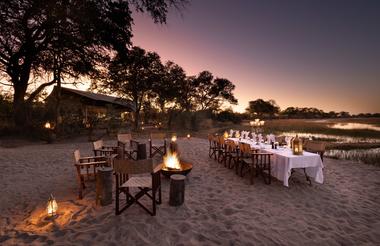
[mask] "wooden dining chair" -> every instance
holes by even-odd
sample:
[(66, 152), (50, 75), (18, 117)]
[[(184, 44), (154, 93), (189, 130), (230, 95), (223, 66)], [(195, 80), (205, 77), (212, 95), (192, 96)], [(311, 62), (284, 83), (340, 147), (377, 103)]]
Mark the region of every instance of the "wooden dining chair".
[(225, 163), (226, 157), (225, 139), (223, 136), (216, 136), (217, 144), (217, 161), (221, 163)]
[(245, 169), (250, 172), (251, 170), (251, 168), (255, 168), (255, 166), (253, 164), (252, 158), (251, 154), (258, 151), (251, 148), (250, 144), (244, 143), (239, 142), (239, 152), (240, 156), (238, 165), (236, 165), (236, 174), (238, 174), (239, 176), (239, 172), (240, 170), (240, 176), (243, 177), (244, 175), (243, 171)]
[[(116, 159), (114, 162), (115, 186), (116, 184), (115, 193), (116, 191), (115, 198), (116, 202), (115, 211), (116, 216), (120, 214), (133, 204), (136, 204), (143, 208), (146, 212), (153, 216), (156, 216), (156, 205), (161, 203), (161, 182), (160, 171), (163, 165), (160, 165), (154, 168), (152, 159), (136, 160), (138, 161), (130, 160), (124, 160)], [(140, 202), (140, 199), (145, 196), (152, 200), (152, 209), (148, 209), (147, 206)], [(125, 202), (124, 206), (120, 206), (121, 199), (120, 196), (123, 192), (125, 195)], [(158, 192), (158, 199), (155, 198)], [(141, 175), (146, 174), (145, 177)], [(132, 192), (135, 191), (135, 194)], [(132, 176), (137, 175), (139, 176)]]
[[(252, 158), (253, 164), (256, 168), (256, 178), (259, 174), (260, 175), (263, 177), (265, 183), (267, 184), (271, 184), (271, 176), (272, 178), (271, 171), (271, 160), (272, 154), (270, 153), (262, 153), (256, 152), (258, 153), (252, 153)], [(253, 179), (252, 175), (253, 175), (251, 172), (251, 184), (253, 184)]]
[(96, 168), (102, 166), (108, 166), (109, 164), (105, 156), (96, 156), (82, 157), (80, 156), (80, 152), (78, 149), (74, 151), (74, 165), (76, 169), (77, 173), (78, 182), (79, 188), (78, 193), (79, 199), (83, 199), (83, 189), (85, 189), (85, 180), (86, 176), (88, 181), (89, 180), (91, 175), (92, 176), (93, 176), (95, 181), (96, 175)]
[[(239, 152), (238, 145), (232, 140), (225, 140), (224, 145), (225, 143), (225, 152), (224, 165), (230, 169), (231, 169), (237, 166), (239, 162)], [(227, 158), (228, 160), (228, 166), (227, 163)]]
[(308, 140), (304, 142), (304, 150), (308, 151), (309, 152), (316, 153), (320, 155), (322, 162), (323, 160), (324, 155), (325, 151), (325, 147), (326, 149), (325, 143), (321, 142), (319, 142), (311, 140)]
[(216, 161), (217, 157), (217, 141), (215, 136), (211, 134), (208, 134), (209, 148), (209, 156), (210, 158), (214, 158)]
[(149, 144), (149, 148), (150, 158), (154, 157), (154, 155), (158, 154), (162, 156), (163, 156), (166, 154), (167, 146), (166, 134), (164, 133), (151, 133), (150, 135)]
[(106, 146), (105, 147), (104, 142), (101, 138), (101, 140), (96, 140), (98, 141), (93, 142), (93, 151), (95, 156), (105, 156), (103, 155), (109, 156), (116, 153), (117, 151), (118, 146)]
[(129, 159), (137, 160), (137, 154), (138, 142), (132, 139), (132, 135), (130, 134), (117, 134), (118, 145), (123, 151), (124, 152), (123, 155), (124, 156)]

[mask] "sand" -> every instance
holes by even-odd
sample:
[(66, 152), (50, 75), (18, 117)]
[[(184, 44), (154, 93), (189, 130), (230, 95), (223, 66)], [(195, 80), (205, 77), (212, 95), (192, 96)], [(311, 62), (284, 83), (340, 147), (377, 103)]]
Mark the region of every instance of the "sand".
[[(77, 184), (72, 152), (78, 147), (84, 155), (91, 154), (91, 143), (27, 145), (15, 148), (0, 148), (0, 187), (1, 191), (0, 212), (0, 245), (37, 245), (44, 244), (67, 245), (237, 245), (380, 245), (380, 167), (325, 158), (325, 184), (308, 186), (303, 175), (296, 173), (291, 179), (289, 188), (284, 187), (281, 182), (275, 180), (271, 185), (266, 185), (261, 178), (256, 179), (254, 185), (249, 185), (248, 177), (241, 178), (208, 157), (208, 144), (206, 140), (194, 138), (190, 139), (179, 139), (179, 146), (183, 157), (192, 162), (194, 167), (186, 182), (185, 205), (178, 207), (169, 207), (169, 180), (162, 177), (163, 204), (158, 207), (157, 216), (152, 217), (135, 204), (119, 216), (114, 216), (114, 204), (103, 207), (95, 205), (95, 183), (89, 183), (83, 200), (77, 200)], [(56, 220), (45, 219), (45, 205), (51, 192), (58, 201), (59, 215)]]

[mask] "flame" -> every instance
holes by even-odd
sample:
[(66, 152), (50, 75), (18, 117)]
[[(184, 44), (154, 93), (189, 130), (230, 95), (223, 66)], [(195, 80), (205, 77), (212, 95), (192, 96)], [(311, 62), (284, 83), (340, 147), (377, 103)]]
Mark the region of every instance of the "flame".
[(177, 140), (177, 136), (175, 135), (173, 135), (171, 139), (172, 142), (175, 142)]
[(51, 127), (51, 126), (50, 122), (46, 122), (44, 126), (45, 128), (50, 129)]
[(48, 201), (47, 208), (47, 212), (49, 216), (51, 216), (55, 215), (58, 208), (57, 202), (56, 201), (52, 195), (51, 196)]
[(173, 169), (180, 170), (181, 168), (180, 163), (178, 158), (177, 153), (173, 152), (175, 153), (167, 152), (169, 153), (165, 156), (164, 157), (164, 165), (169, 169)]
[(190, 134), (187, 134), (187, 135), (188, 140), (191, 136)]
[(229, 136), (229, 135), (226, 130), (223, 135), (223, 136), (226, 140)]

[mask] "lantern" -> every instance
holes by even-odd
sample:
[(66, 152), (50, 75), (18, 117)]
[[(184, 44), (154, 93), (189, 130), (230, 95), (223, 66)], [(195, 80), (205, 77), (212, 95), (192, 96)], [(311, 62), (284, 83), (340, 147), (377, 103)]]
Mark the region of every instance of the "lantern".
[(56, 201), (52, 194), (51, 194), (48, 201), (47, 206), (47, 210), (48, 216), (55, 216), (58, 208), (57, 202)]
[(50, 122), (46, 122), (44, 125), (44, 126), (46, 129), (50, 129), (51, 127), (51, 126)]
[(300, 138), (299, 139), (297, 134), (296, 136), (293, 140), (292, 142), (292, 146), (293, 154), (296, 155), (301, 155), (303, 154), (303, 150), (302, 141)]
[(229, 135), (226, 130), (223, 135), (224, 139), (226, 139), (230, 136)]
[(250, 121), (249, 123), (252, 128), (255, 124), (255, 121)]
[(262, 119), (259, 123), (260, 126), (264, 126), (265, 121), (263, 120)]

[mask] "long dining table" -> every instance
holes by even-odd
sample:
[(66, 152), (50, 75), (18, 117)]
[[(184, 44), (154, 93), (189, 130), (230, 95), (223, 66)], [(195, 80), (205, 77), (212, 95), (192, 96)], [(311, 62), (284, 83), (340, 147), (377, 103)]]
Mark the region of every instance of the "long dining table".
[(322, 184), (324, 180), (323, 171), (323, 163), (319, 154), (303, 151), (303, 155), (294, 155), (291, 149), (287, 147), (279, 147), (273, 150), (271, 145), (262, 143), (257, 143), (250, 139), (228, 138), (236, 143), (240, 142), (250, 144), (252, 149), (257, 149), (261, 151), (273, 154), (273, 157), (271, 161), (271, 175), (281, 181), (283, 181), (283, 186), (289, 187), (289, 179), (292, 173), (292, 169), (304, 169), (306, 174), (309, 178), (313, 178), (315, 182)]

